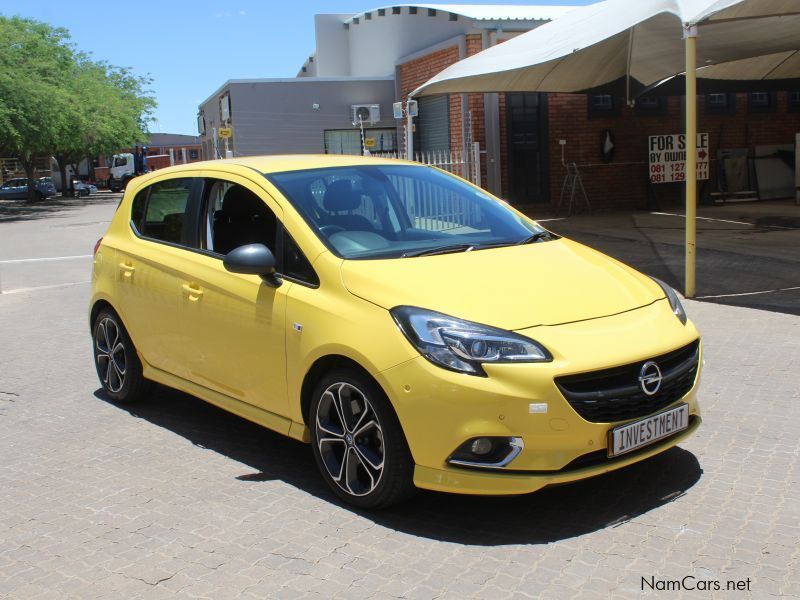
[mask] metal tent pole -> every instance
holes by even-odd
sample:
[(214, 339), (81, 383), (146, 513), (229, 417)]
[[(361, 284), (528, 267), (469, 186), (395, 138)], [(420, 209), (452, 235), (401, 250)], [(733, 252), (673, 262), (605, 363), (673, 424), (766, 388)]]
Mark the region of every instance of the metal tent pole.
[(413, 148), (413, 118), (410, 113), (411, 113), (410, 108), (412, 97), (408, 96), (406, 104), (406, 111), (407, 115), (406, 126), (406, 159), (410, 161), (414, 159)]
[(685, 128), (686, 132), (686, 163), (685, 184), (686, 188), (685, 257), (685, 297), (690, 298), (695, 297), (696, 287), (696, 221), (697, 199), (697, 105), (696, 82), (696, 57), (697, 25), (691, 25), (684, 28), (686, 64), (685, 79), (686, 124)]

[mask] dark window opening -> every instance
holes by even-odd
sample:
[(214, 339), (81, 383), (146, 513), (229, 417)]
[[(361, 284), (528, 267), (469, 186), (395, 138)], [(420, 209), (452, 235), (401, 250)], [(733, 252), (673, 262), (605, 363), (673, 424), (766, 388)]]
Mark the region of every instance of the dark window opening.
[(430, 17), (435, 17), (437, 13), (436, 9), (433, 9), (429, 8), (427, 12), (427, 15)]
[(597, 95), (588, 95), (588, 117), (605, 116), (617, 116), (620, 114), (621, 100), (609, 94), (601, 94)]
[(788, 110), (791, 112), (800, 112), (800, 91), (793, 91), (788, 93)]
[(647, 115), (662, 115), (666, 113), (666, 99), (658, 96), (643, 96), (636, 99), (635, 105), (635, 109), (638, 114)]
[(736, 97), (735, 94), (721, 93), (712, 93), (705, 96), (705, 110), (707, 114), (727, 114), (731, 115), (735, 114)]
[(386, 10), (383, 8), (379, 9), (378, 10), (378, 16), (385, 16), (386, 14)]
[(752, 113), (763, 113), (774, 112), (776, 105), (774, 93), (767, 91), (756, 91), (748, 93), (748, 111)]
[(397, 14), (401, 14), (401, 7), (392, 7), (392, 14), (397, 15)]
[(410, 7), (409, 8), (409, 14), (414, 15), (416, 15), (418, 11), (417, 7), (412, 6)]

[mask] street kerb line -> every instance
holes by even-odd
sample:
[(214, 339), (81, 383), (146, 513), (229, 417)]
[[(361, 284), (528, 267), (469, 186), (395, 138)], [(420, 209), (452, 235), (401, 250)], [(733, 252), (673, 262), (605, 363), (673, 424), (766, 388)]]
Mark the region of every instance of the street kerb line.
[(730, 297), (734, 297), (766, 294), (787, 291), (800, 290), (800, 286), (795, 286), (793, 287), (781, 288), (775, 289), (741, 293), (723, 294), (718, 295), (696, 296), (695, 299), (709, 299)]
[(85, 280), (83, 281), (57, 284), (14, 289), (5, 291), (0, 290), (0, 295), (4, 295), (29, 292), (35, 291), (68, 287), (91, 283), (91, 280)]
[[(753, 223), (730, 220), (716, 218), (696, 216), (696, 220), (700, 220), (713, 221), (717, 222), (735, 224), (744, 225), (752, 227), (758, 227), (791, 230), (796, 230), (797, 228), (772, 225), (758, 225)], [(665, 216), (669, 216), (685, 218), (685, 215), (676, 213), (655, 212), (651, 212), (650, 215)]]
[(52, 257), (32, 258), (18, 259), (0, 260), (0, 264), (13, 264), (33, 262), (41, 262), (56, 261), (73, 260), (90, 258), (94, 255), (88, 254), (86, 255), (63, 256), (59, 257)]

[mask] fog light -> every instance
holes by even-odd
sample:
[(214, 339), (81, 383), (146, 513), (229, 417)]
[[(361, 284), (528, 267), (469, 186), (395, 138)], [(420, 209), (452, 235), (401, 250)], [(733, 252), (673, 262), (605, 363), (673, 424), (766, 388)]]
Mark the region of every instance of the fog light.
[(498, 436), (499, 437), (482, 437), (469, 439), (460, 445), (446, 461), (450, 464), (464, 467), (481, 468), (504, 468), (519, 455), (524, 446), (522, 438)]
[(493, 445), (491, 440), (487, 438), (478, 438), (472, 442), (471, 447), (471, 451), (476, 455), (483, 456), (488, 454), (491, 452)]

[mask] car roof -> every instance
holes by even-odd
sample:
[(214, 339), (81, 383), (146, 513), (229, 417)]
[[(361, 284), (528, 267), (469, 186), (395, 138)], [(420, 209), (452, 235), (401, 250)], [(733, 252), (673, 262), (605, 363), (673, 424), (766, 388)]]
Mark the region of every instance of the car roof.
[(159, 169), (155, 173), (177, 172), (188, 170), (207, 169), (224, 171), (231, 166), (239, 166), (249, 168), (264, 174), (319, 168), (366, 165), (395, 165), (400, 164), (415, 165), (419, 164), (404, 160), (346, 155), (304, 154), (300, 155), (283, 155), (253, 156), (196, 162)]

